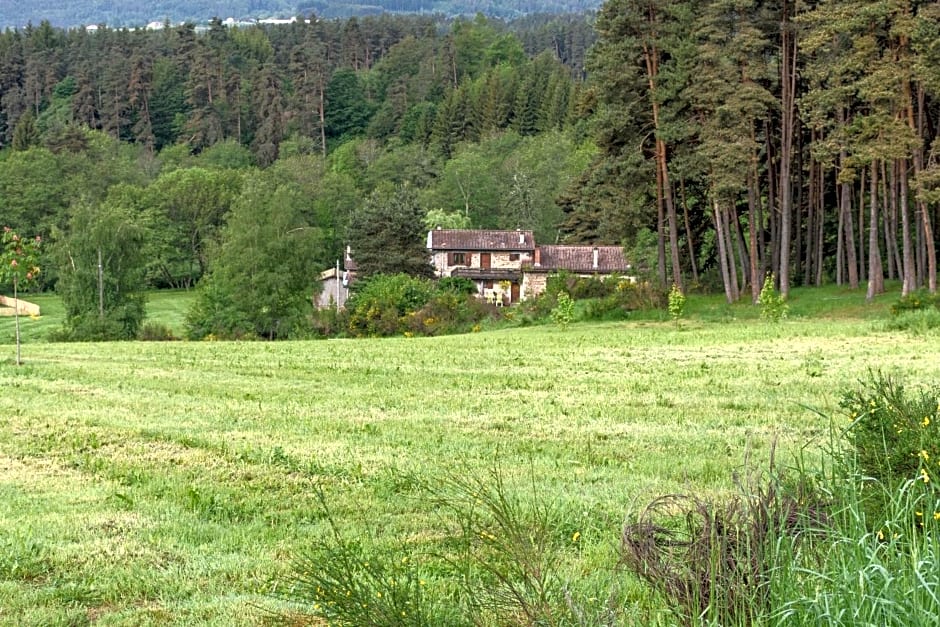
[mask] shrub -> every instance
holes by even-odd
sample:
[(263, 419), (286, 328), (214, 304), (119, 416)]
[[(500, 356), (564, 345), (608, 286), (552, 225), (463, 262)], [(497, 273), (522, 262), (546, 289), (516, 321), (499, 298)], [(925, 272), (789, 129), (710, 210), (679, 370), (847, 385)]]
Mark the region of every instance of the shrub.
[(557, 296), (560, 292), (566, 292), (573, 300), (578, 300), (607, 297), (615, 293), (621, 278), (616, 276), (603, 277), (598, 275), (587, 277), (577, 276), (566, 271), (562, 271), (551, 275), (547, 278), (545, 293)]
[(375, 275), (357, 284), (355, 294), (345, 303), (349, 314), (349, 332), (356, 336), (385, 336), (399, 334), (405, 330), (404, 316), (423, 307), (430, 299), (434, 291), (433, 283), (426, 279), (415, 278), (405, 274)]
[(171, 329), (165, 324), (151, 321), (144, 324), (141, 328), (138, 335), (138, 339), (142, 341), (172, 341), (176, 339)]
[(437, 284), (438, 290), (457, 294), (470, 295), (476, 295), (477, 291), (476, 284), (470, 279), (463, 277), (442, 277)]
[(200, 285), (198, 294), (193, 304), (187, 312), (185, 319), (186, 335), (189, 340), (200, 340), (211, 336), (216, 339), (252, 339), (256, 337), (253, 323), (241, 307), (236, 306), (232, 294), (221, 288), (212, 282), (207, 281)]
[(587, 320), (612, 319), (623, 319), (631, 312), (636, 311), (663, 309), (667, 301), (667, 295), (665, 291), (647, 282), (636, 283), (625, 279), (618, 279), (614, 284), (614, 291), (608, 296), (587, 301), (583, 310), (583, 318)]
[(879, 373), (872, 373), (868, 380), (844, 395), (840, 403), (851, 421), (846, 433), (856, 455), (859, 472), (880, 482), (889, 487), (897, 486), (911, 480), (918, 481), (926, 486), (935, 485), (940, 478), (940, 388), (909, 394), (902, 383), (896, 378)]
[(906, 312), (937, 309), (940, 305), (940, 297), (936, 294), (932, 294), (927, 290), (922, 289), (911, 292), (907, 296), (902, 297), (891, 306), (890, 311), (893, 316), (898, 316)]
[(787, 317), (789, 311), (789, 307), (782, 295), (777, 292), (774, 287), (774, 278), (773, 274), (768, 274), (765, 278), (762, 288), (759, 295), (758, 302), (761, 308), (761, 318), (774, 322), (778, 322), (782, 319)]
[(683, 315), (686, 302), (686, 297), (679, 288), (677, 284), (673, 284), (668, 297), (668, 308), (671, 319), (678, 325), (680, 319)]
[(310, 317), (310, 327), (314, 335), (320, 337), (336, 337), (345, 333), (348, 328), (348, 310), (337, 307), (333, 304), (332, 306), (314, 310)]
[(916, 309), (901, 311), (896, 314), (884, 323), (884, 329), (891, 331), (907, 331), (917, 335), (925, 335), (931, 331), (940, 328), (940, 309), (934, 308), (928, 308), (924, 309)]
[(664, 309), (668, 303), (668, 295), (665, 289), (648, 281), (636, 282), (621, 279), (617, 284), (616, 295), (623, 308), (627, 311), (634, 311)]
[(125, 296), (121, 305), (116, 305), (105, 311), (104, 318), (95, 311), (86, 311), (69, 316), (64, 326), (52, 334), (53, 341), (76, 341), (81, 342), (92, 341), (129, 340), (136, 339), (143, 319), (145, 315), (144, 306), (145, 299), (143, 294), (137, 294), (130, 296)]
[(565, 329), (574, 318), (574, 300), (565, 292), (561, 292), (557, 297), (557, 303), (550, 313), (553, 322)]
[(417, 335), (436, 335), (466, 331), (486, 318), (500, 317), (502, 310), (484, 302), (474, 296), (448, 290), (436, 293), (425, 305), (418, 310), (406, 316), (405, 325), (408, 331)]

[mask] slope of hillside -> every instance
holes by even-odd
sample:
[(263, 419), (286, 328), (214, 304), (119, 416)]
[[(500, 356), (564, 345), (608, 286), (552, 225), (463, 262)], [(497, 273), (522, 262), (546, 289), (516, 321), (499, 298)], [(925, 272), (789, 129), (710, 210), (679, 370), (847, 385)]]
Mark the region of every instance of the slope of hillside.
[(113, 0), (106, 2), (91, 0), (75, 0), (65, 3), (54, 0), (27, 0), (20, 3), (0, 2), (0, 29), (25, 27), (29, 22), (35, 25), (46, 19), (54, 26), (66, 28), (92, 24), (106, 24), (113, 27), (142, 26), (155, 21), (177, 23), (183, 21), (205, 23), (213, 17), (258, 18), (316, 14), (327, 18), (388, 12), (405, 13), (441, 13), (447, 15), (473, 14), (480, 12), (488, 15), (509, 18), (535, 13), (562, 13), (579, 12), (596, 8), (602, 3), (598, 0), (365, 0), (358, 2), (350, 0), (158, 0), (154, 2), (142, 3), (131, 0)]

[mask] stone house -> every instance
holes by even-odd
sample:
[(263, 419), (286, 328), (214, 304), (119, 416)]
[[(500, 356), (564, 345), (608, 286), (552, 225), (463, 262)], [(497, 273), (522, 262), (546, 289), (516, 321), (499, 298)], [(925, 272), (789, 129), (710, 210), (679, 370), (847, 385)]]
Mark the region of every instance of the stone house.
[(525, 295), (536, 296), (545, 290), (548, 276), (555, 273), (564, 272), (582, 277), (621, 275), (628, 278), (632, 267), (626, 260), (622, 246), (561, 245), (543, 245), (536, 248), (533, 264), (529, 267), (524, 268), (522, 288)]
[(499, 305), (508, 305), (525, 298), (522, 289), (524, 267), (534, 262), (536, 248), (532, 231), (514, 230), (469, 230), (435, 229), (428, 232), (427, 244), (436, 276), (440, 278), (451, 276), (467, 278), (474, 282), (480, 295)]
[(597, 276), (624, 275), (632, 270), (620, 246), (594, 246), (536, 245), (532, 231), (486, 230), (454, 230), (436, 229), (428, 233), (427, 245), (437, 277), (457, 276), (474, 280), (481, 296), (497, 304), (509, 304), (537, 296), (545, 289), (548, 276), (553, 273), (564, 272), (586, 277)]

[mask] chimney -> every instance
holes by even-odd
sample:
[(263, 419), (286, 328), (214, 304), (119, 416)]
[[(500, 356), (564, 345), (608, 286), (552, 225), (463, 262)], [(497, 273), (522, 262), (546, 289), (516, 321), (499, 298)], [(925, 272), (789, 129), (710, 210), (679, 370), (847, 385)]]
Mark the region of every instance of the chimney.
[(599, 256), (599, 251), (598, 247), (594, 247), (593, 250), (593, 269), (597, 269), (598, 268)]
[(536, 247), (534, 253), (534, 266), (536, 267), (540, 267), (540, 259), (541, 255), (540, 252), (541, 252), (539, 247)]
[(521, 245), (525, 243), (525, 235), (523, 231), (520, 230), (522, 229), (517, 229), (517, 230), (519, 234), (519, 244)]

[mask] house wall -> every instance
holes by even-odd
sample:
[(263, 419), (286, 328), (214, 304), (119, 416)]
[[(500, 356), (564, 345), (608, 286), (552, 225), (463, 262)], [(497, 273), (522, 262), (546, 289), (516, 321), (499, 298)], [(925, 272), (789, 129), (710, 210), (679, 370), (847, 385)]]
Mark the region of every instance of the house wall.
[(322, 288), (316, 300), (317, 307), (321, 309), (330, 307), (334, 305), (339, 308), (343, 308), (348, 297), (349, 292), (348, 288), (343, 286), (341, 280), (337, 280), (334, 276), (321, 281)]
[[(432, 262), (438, 277), (450, 276), (453, 271), (458, 268), (482, 268), (481, 258), (483, 251), (466, 251), (467, 259), (467, 265), (448, 265), (448, 252), (438, 251), (432, 255)], [(520, 270), (523, 264), (531, 264), (533, 256), (527, 252), (502, 252), (490, 251), (490, 267), (494, 269), (501, 269)], [(515, 261), (510, 258), (514, 254), (518, 254), (519, 258)], [(452, 252), (463, 252), (461, 251), (448, 251)]]
[(536, 297), (546, 289), (548, 274), (540, 272), (525, 272), (522, 279), (521, 294), (521, 299), (524, 300)]

